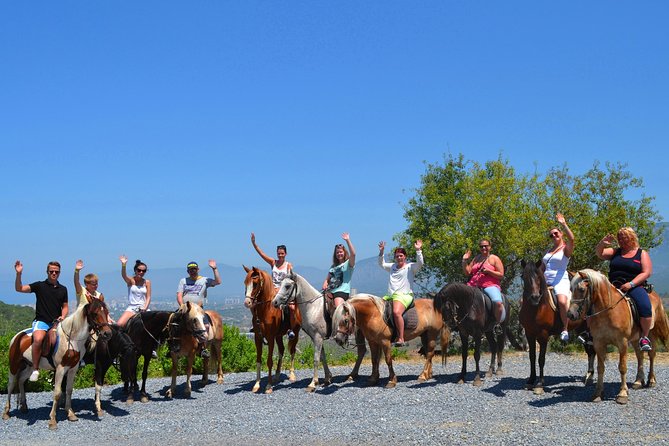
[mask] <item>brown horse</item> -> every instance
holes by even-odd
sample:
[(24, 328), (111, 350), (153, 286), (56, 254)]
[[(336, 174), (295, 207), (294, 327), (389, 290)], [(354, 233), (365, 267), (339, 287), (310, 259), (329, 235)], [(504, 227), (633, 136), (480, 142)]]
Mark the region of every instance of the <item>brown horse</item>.
[[(562, 323), (558, 312), (555, 307), (551, 305), (551, 293), (544, 277), (545, 265), (541, 259), (535, 263), (522, 260), (521, 264), (523, 268), (522, 276), (523, 292), (519, 317), (520, 322), (524, 329), (529, 345), (529, 355), (531, 366), (531, 372), (526, 384), (527, 390), (533, 390), (535, 394), (543, 394), (545, 357), (550, 336), (558, 336), (562, 330)], [(588, 355), (588, 369), (584, 380), (586, 384), (591, 381), (594, 374), (594, 350), (591, 345), (586, 344), (585, 348)], [(579, 331), (586, 330), (585, 321), (569, 321), (569, 329)], [(539, 342), (539, 378), (537, 382), (536, 365), (536, 342)]]
[[(281, 371), (284, 352), (283, 337), (291, 328), (296, 335), (288, 342), (290, 356), (289, 381), (294, 383), (296, 379), (294, 365), (295, 356), (301, 323), (301, 315), (296, 307), (295, 324), (291, 327), (289, 321), (282, 322), (282, 314), (283, 310), (273, 307), (271, 303), (276, 293), (271, 278), (268, 273), (261, 269), (254, 267), (250, 269), (245, 266), (246, 276), (244, 280), (245, 290), (245, 306), (251, 310), (256, 350), (256, 368), (257, 374), (256, 381), (252, 389), (254, 393), (260, 389), (262, 352), (263, 348), (263, 338), (267, 340), (268, 346), (267, 366), (268, 370), (268, 382), (264, 392), (268, 394), (273, 392), (272, 386), (274, 382), (278, 382)], [(279, 354), (274, 380), (272, 375), (274, 342), (278, 349)]]
[[(384, 302), (381, 298), (367, 294), (358, 294), (338, 306), (334, 313), (332, 323), (336, 330), (335, 341), (342, 346), (346, 344), (349, 336), (360, 330), (369, 343), (372, 359), (372, 373), (368, 381), (368, 385), (377, 385), (379, 380), (379, 363), (383, 352), (389, 372), (389, 380), (385, 388), (394, 388), (398, 382), (392, 365), (391, 346), (392, 329), (384, 322)], [(448, 332), (443, 329), (444, 324), (440, 313), (436, 311), (432, 299), (415, 299), (415, 306), (418, 316), (418, 325), (413, 329), (405, 330), (405, 340), (410, 340), (419, 336), (425, 336), (427, 341), (425, 353), (426, 359), (422, 373), (418, 376), (418, 381), (422, 382), (432, 378), (432, 364), (437, 336), (441, 333), (441, 340), (442, 354), (446, 354), (448, 339)]]
[[(607, 346), (611, 344), (616, 346), (619, 352), (619, 369), (621, 380), (621, 387), (616, 399), (617, 404), (626, 404), (628, 400), (628, 390), (626, 380), (628, 343), (632, 341), (638, 362), (636, 379), (632, 387), (636, 389), (644, 386), (643, 354), (638, 345), (640, 334), (639, 324), (633, 321), (630, 306), (625, 297), (602, 273), (589, 269), (583, 269), (572, 279), (571, 286), (573, 295), (568, 314), (570, 319), (574, 320), (580, 318), (587, 319), (598, 361), (598, 378), (592, 401), (601, 401)], [(656, 341), (661, 340), (665, 346), (669, 340), (669, 322), (660, 298), (656, 293), (652, 291), (650, 298), (653, 311), (653, 327), (649, 334), (654, 347), (648, 354), (650, 362), (647, 386), (653, 388), (656, 384), (654, 366)]]
[[(88, 298), (88, 303), (78, 307), (76, 311), (63, 320), (56, 328), (58, 339), (55, 350), (51, 356), (52, 363), (46, 358), (51, 354), (48, 349), (44, 349), (39, 365), (39, 369), (54, 370), (52, 362), (55, 366), (55, 371), (53, 405), (50, 414), (49, 429), (57, 429), (56, 413), (58, 402), (62, 393), (62, 381), (66, 374), (67, 378), (65, 408), (69, 422), (78, 420), (71, 406), (71, 397), (74, 379), (82, 357), (85, 353), (85, 344), (90, 335), (91, 330), (96, 333), (99, 340), (106, 341), (111, 337), (111, 330), (108, 323), (108, 310), (104, 302), (97, 299)], [(32, 371), (32, 335), (30, 330), (24, 330), (13, 337), (9, 345), (9, 371), (7, 395), (8, 399), (3, 414), (3, 419), (9, 419), (11, 396), (17, 383), (19, 388), (20, 411), (27, 412), (27, 406), (24, 383)]]
[[(444, 322), (449, 329), (459, 331), (462, 342), (461, 354), (462, 358), (462, 365), (458, 383), (463, 384), (465, 380), (469, 347), (469, 336), (474, 339), (475, 378), (472, 385), (478, 386), (482, 384), (479, 365), (481, 340), (483, 334), (485, 334), (489, 344), (491, 353), (491, 361), (486, 376), (490, 378), (493, 374), (502, 375), (502, 357), (509, 318), (509, 305), (508, 300), (504, 299), (504, 304), (507, 317), (500, 325), (502, 329), (501, 334), (495, 334), (493, 330), (496, 323), (494, 318), (485, 305), (486, 299), (484, 292), (478, 288), (461, 283), (452, 283), (443, 287), (436, 295), (434, 305), (442, 314)], [(497, 359), (497, 370), (494, 366)], [(444, 363), (447, 356), (443, 356)]]
[[(184, 355), (187, 359), (186, 378), (186, 388), (184, 393), (187, 398), (191, 396), (191, 382), (192, 368), (196, 353), (200, 351), (203, 345), (210, 350), (211, 358), (217, 365), (217, 384), (223, 383), (223, 377), (221, 359), (221, 347), (223, 336), (223, 326), (220, 314), (212, 310), (205, 311), (201, 306), (191, 302), (186, 302), (174, 313), (168, 325), (170, 335), (169, 342), (172, 361), (172, 379), (170, 388), (166, 393), (166, 398), (171, 398), (175, 395), (178, 358)], [(208, 375), (209, 357), (203, 357), (203, 375), (201, 383), (205, 387), (208, 383)], [(208, 331), (205, 324), (205, 314), (209, 317), (210, 325)]]

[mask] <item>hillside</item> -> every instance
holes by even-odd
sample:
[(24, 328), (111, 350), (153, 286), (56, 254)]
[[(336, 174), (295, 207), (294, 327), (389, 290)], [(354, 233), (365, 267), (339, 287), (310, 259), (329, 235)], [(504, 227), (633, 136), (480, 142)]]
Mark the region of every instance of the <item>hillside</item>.
[(35, 310), (29, 307), (16, 305), (11, 305), (0, 301), (0, 336), (8, 334), (13, 334), (30, 326), (35, 316)]

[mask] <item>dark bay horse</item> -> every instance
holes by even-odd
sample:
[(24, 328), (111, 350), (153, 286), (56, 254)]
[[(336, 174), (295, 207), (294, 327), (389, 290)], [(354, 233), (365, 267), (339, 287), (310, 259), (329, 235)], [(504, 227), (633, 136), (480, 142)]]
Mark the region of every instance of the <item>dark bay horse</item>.
[[(62, 321), (56, 328), (58, 340), (52, 355), (50, 349), (44, 349), (39, 365), (39, 369), (54, 370), (55, 364), (54, 392), (52, 408), (50, 414), (49, 429), (57, 429), (56, 411), (61, 394), (63, 378), (67, 375), (65, 408), (69, 422), (78, 420), (71, 406), (71, 397), (74, 379), (80, 363), (80, 359), (85, 351), (85, 344), (90, 334), (91, 330), (97, 335), (98, 339), (105, 340), (111, 336), (111, 329), (108, 323), (108, 310), (103, 301), (89, 297), (87, 304), (79, 306), (76, 310)], [(3, 414), (3, 419), (9, 419), (11, 397), (17, 383), (19, 388), (20, 411), (27, 411), (27, 406), (24, 383), (32, 371), (32, 333), (25, 329), (13, 337), (9, 345), (9, 372), (7, 394), (8, 399)]]
[[(625, 297), (602, 273), (589, 269), (583, 269), (572, 279), (571, 286), (573, 295), (568, 313), (570, 319), (587, 319), (598, 363), (598, 378), (592, 401), (601, 401), (607, 349), (607, 345), (615, 345), (619, 353), (619, 368), (621, 383), (620, 391), (616, 397), (616, 403), (626, 404), (629, 398), (626, 380), (628, 343), (632, 342), (637, 358), (637, 373), (633, 388), (637, 389), (643, 387), (644, 383), (643, 352), (639, 348), (638, 341), (641, 334), (639, 324), (633, 320), (630, 306)], [(660, 297), (653, 291), (649, 295), (653, 312), (653, 326), (648, 334), (654, 346), (648, 353), (650, 363), (647, 383), (648, 387), (654, 387), (656, 383), (654, 369), (657, 341), (660, 340), (666, 347), (669, 340), (669, 322)]]
[[(171, 317), (168, 323), (170, 351), (172, 362), (171, 385), (166, 394), (166, 398), (172, 398), (175, 394), (178, 369), (178, 359), (183, 356), (187, 358), (186, 375), (186, 388), (183, 395), (190, 397), (192, 389), (191, 384), (192, 369), (196, 354), (204, 347), (210, 350), (211, 358), (217, 365), (217, 384), (223, 383), (223, 378), (221, 358), (221, 348), (223, 336), (223, 324), (220, 314), (212, 310), (205, 311), (200, 305), (190, 302), (185, 302)], [(209, 357), (203, 357), (203, 374), (201, 386), (206, 386), (208, 382)], [(209, 318), (210, 323), (208, 330), (205, 323), (205, 313)]]
[[(458, 383), (464, 383), (467, 369), (467, 360), (469, 345), (469, 336), (474, 339), (474, 356), (476, 368), (473, 385), (481, 386), (480, 370), (479, 366), (481, 338), (484, 333), (491, 349), (491, 362), (486, 376), (489, 377), (493, 374), (502, 375), (502, 357), (509, 318), (509, 307), (508, 300), (504, 299), (505, 310), (507, 316), (501, 326), (503, 332), (495, 336), (493, 329), (496, 323), (493, 314), (486, 308), (484, 292), (479, 289), (462, 283), (452, 283), (443, 287), (436, 295), (434, 301), (435, 308), (441, 312), (444, 323), (449, 329), (459, 331), (462, 342), (462, 367)], [(446, 355), (442, 357), (445, 364)], [(497, 369), (494, 368), (497, 359)]]
[[(372, 373), (368, 382), (369, 385), (376, 385), (379, 380), (379, 365), (382, 353), (389, 370), (389, 380), (385, 388), (392, 388), (396, 386), (397, 380), (392, 364), (391, 345), (392, 330), (384, 320), (384, 301), (379, 297), (367, 294), (357, 294), (338, 306), (334, 313), (332, 322), (333, 328), (336, 332), (335, 341), (342, 346), (346, 344), (350, 336), (359, 328), (369, 344), (372, 358)], [(418, 317), (418, 322), (415, 328), (405, 330), (405, 340), (410, 340), (420, 336), (425, 336), (425, 353), (426, 359), (423, 370), (418, 379), (420, 383), (432, 378), (432, 364), (437, 338), (441, 334), (441, 345), (443, 354), (446, 355), (448, 340), (448, 331), (442, 330), (444, 325), (441, 314), (436, 310), (431, 299), (415, 299), (415, 306)]]
[[(526, 384), (527, 390), (533, 390), (535, 394), (543, 394), (545, 357), (550, 336), (557, 336), (561, 333), (563, 326), (559, 314), (554, 305), (551, 305), (551, 293), (544, 277), (545, 265), (542, 260), (536, 262), (526, 262), (522, 260), (521, 264), (523, 268), (522, 274), (523, 292), (519, 316), (519, 320), (524, 329), (528, 341), (531, 372)], [(594, 349), (586, 343), (585, 348), (588, 358), (588, 368), (584, 380), (586, 384), (591, 381), (594, 374)], [(570, 331), (574, 330), (580, 332), (586, 329), (585, 320), (569, 321), (568, 327)], [(536, 366), (536, 346), (539, 342), (539, 377), (537, 381)]]
[[(301, 317), (299, 308), (295, 308), (295, 325), (290, 326), (290, 318), (282, 322), (282, 314), (283, 310), (272, 306), (272, 300), (276, 293), (270, 275), (263, 270), (255, 267), (250, 269), (244, 266), (246, 273), (244, 281), (245, 291), (244, 305), (251, 310), (256, 352), (256, 381), (252, 389), (255, 394), (260, 388), (263, 345), (263, 338), (267, 340), (268, 348), (267, 362), (268, 374), (268, 382), (264, 393), (273, 393), (272, 384), (278, 381), (281, 371), (284, 352), (283, 337), (291, 328), (296, 335), (288, 342), (290, 355), (289, 378), (290, 382), (295, 382), (296, 378), (294, 366), (295, 355), (301, 326)], [(278, 359), (274, 380), (272, 375), (273, 361), (273, 352), (275, 342), (278, 349)]]
[(149, 396), (146, 391), (146, 385), (149, 365), (152, 358), (152, 351), (157, 350), (160, 345), (165, 342), (169, 334), (168, 323), (173, 313), (169, 311), (146, 311), (135, 315), (127, 321), (124, 330), (129, 336), (135, 347), (135, 370), (131, 373), (129, 381), (124, 381), (124, 391), (127, 396), (127, 403), (134, 403), (134, 393), (138, 390), (137, 375), (138, 357), (143, 356), (142, 386), (140, 392), (140, 398), (141, 402), (149, 402)]
[(112, 335), (109, 340), (105, 340), (97, 339), (91, 342), (83, 358), (86, 364), (92, 364), (95, 368), (94, 374), (95, 390), (95, 406), (97, 414), (100, 418), (104, 413), (101, 406), (101, 391), (104, 384), (104, 379), (108, 369), (112, 366), (114, 359), (119, 358), (119, 367), (123, 382), (129, 382), (136, 372), (137, 360), (135, 353), (135, 347), (129, 336), (116, 325), (110, 325)]

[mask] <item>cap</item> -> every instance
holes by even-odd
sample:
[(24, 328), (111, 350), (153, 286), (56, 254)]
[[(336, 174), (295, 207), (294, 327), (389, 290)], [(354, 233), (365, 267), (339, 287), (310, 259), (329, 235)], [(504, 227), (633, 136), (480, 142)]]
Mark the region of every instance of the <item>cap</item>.
[(187, 269), (195, 268), (199, 269), (199, 267), (197, 263), (193, 261), (187, 264)]

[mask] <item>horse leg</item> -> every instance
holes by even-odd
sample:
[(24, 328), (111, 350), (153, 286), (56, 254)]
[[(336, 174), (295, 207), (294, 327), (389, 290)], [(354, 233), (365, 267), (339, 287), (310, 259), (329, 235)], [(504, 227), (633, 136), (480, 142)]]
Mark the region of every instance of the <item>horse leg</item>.
[[(8, 420), (10, 417), (9, 413), (11, 408), (11, 397), (13, 393), (15, 385), (17, 379), (17, 375), (15, 375), (10, 372), (8, 375), (7, 396), (7, 401), (2, 416), (3, 420)], [(17, 373), (20, 374), (20, 371)]]
[(619, 351), (619, 368), (621, 383), (620, 391), (616, 397), (616, 402), (619, 404), (627, 404), (628, 400), (628, 390), (626, 381), (627, 363), (627, 346), (628, 344), (627, 339), (623, 338), (619, 343), (618, 347)]
[[(146, 384), (148, 376), (148, 370), (152, 354), (148, 353), (143, 355), (144, 358), (142, 376), (142, 385), (140, 395), (140, 400), (142, 403), (146, 403), (150, 400), (148, 394), (146, 391)], [(135, 381), (135, 389), (137, 386), (136, 379)]]
[(418, 378), (418, 382), (423, 382), (432, 378), (433, 377), (432, 368), (432, 362), (436, 345), (436, 335), (430, 332), (428, 339), (426, 347), (427, 351), (425, 353), (426, 358), (423, 371)]
[(255, 337), (254, 337), (256, 349), (256, 381), (252, 389), (252, 392), (255, 393), (260, 389), (261, 371), (262, 364), (261, 363), (262, 358), (263, 340), (263, 336), (260, 332), (260, 328), (256, 328), (255, 331)]
[(462, 359), (461, 372), (458, 380), (458, 384), (464, 384), (465, 380), (467, 366), (467, 362), (469, 343), (469, 334), (464, 334), (461, 330), (460, 334), (462, 347), (461, 345), (461, 355)]
[(290, 357), (289, 376), (289, 380), (292, 384), (296, 381), (295, 368), (294, 366), (295, 362), (296, 347), (298, 340), (298, 334), (296, 333), (295, 337), (289, 341), (288, 345), (289, 347)]
[(596, 355), (594, 349), (592, 345), (586, 344), (585, 346), (585, 350), (588, 356), (588, 367), (584, 381), (584, 385), (592, 384), (594, 375), (594, 362)]
[(212, 351), (214, 354), (213, 358), (217, 363), (217, 384), (222, 384), (224, 381), (224, 377), (222, 369), (222, 340), (212, 342)]
[(72, 422), (79, 421), (75, 414), (73, 410), (71, 405), (74, 380), (76, 375), (77, 370), (76, 368), (72, 368), (67, 371), (67, 386), (66, 393), (65, 408), (67, 415), (68, 420)]
[(370, 341), (370, 348), (372, 364), (372, 372), (367, 382), (367, 386), (373, 386), (378, 384), (379, 378), (379, 367), (381, 350), (382, 348), (380, 343)]
[(645, 372), (644, 374), (643, 354), (638, 345), (638, 343), (633, 343), (634, 345), (635, 354), (637, 361), (637, 371), (634, 383), (632, 384), (632, 388), (637, 390), (645, 386), (644, 378)]
[(193, 349), (188, 356), (187, 360), (186, 375), (186, 382), (185, 389), (184, 393), (185, 397), (190, 398), (192, 392), (191, 377), (192, 377), (193, 365), (195, 358), (195, 352)]
[[(654, 365), (656, 353), (656, 351), (654, 347), (648, 354), (649, 358), (649, 372), (647, 382), (647, 386), (652, 388), (656, 386), (656, 379), (654, 371)], [(652, 340), (653, 343), (656, 340)]]
[[(505, 345), (506, 335), (506, 330), (507, 324), (502, 324), (503, 329), (502, 334), (496, 337), (497, 347), (497, 366), (496, 375), (501, 376), (504, 374), (502, 366), (503, 364), (503, 353)], [(509, 309), (506, 313), (508, 314)]]
[[(203, 374), (201, 382), (201, 387), (205, 387), (208, 383), (209, 380), (208, 375), (209, 363), (210, 357), (208, 357), (202, 358), (202, 360)], [(205, 348), (207, 348), (211, 351), (211, 344), (207, 345), (205, 343)]]
[(323, 365), (324, 371), (324, 379), (323, 386), (327, 386), (331, 384), (332, 384), (332, 374), (327, 363), (327, 360), (324, 347), (323, 345), (321, 348), (321, 361)]
[(267, 385), (265, 389), (265, 394), (271, 394), (273, 391), (273, 354), (275, 341), (278, 342), (278, 337), (275, 339), (272, 335), (268, 340), (268, 354), (267, 358), (268, 378)]
[(594, 346), (596, 352), (597, 360), (597, 381), (594, 394), (593, 393), (592, 400), (594, 402), (602, 402), (603, 382), (605, 368), (606, 352), (606, 345), (602, 342), (596, 342)]
[(497, 341), (495, 335), (491, 332), (487, 332), (485, 335), (488, 341), (490, 350), (491, 358), (490, 364), (485, 376), (490, 379), (495, 373), (495, 363), (497, 354)]
[(385, 356), (385, 360), (388, 367), (389, 373), (389, 378), (388, 382), (384, 388), (395, 388), (397, 384), (397, 377), (394, 370), (392, 363), (392, 352), (390, 347), (388, 344), (387, 348), (385, 345), (383, 351)]
[(538, 360), (539, 370), (539, 377), (537, 382), (533, 390), (535, 395), (539, 395), (544, 394), (544, 373), (546, 357), (548, 342), (548, 336), (543, 336), (538, 340), (539, 346), (539, 356)]
[(95, 405), (97, 416), (100, 417), (104, 415), (101, 405), (101, 392), (104, 382), (104, 377), (106, 373), (108, 366), (103, 366), (99, 361), (96, 365), (95, 376)]
[(480, 345), (481, 347), (481, 336), (474, 339), (475, 345), (474, 352), (475, 366), (476, 370), (475, 371), (475, 375), (473, 385), (478, 387), (482, 385), (480, 374), (480, 368), (479, 364), (481, 355)]
[(529, 335), (526, 331), (526, 336), (528, 343), (528, 350), (531, 370), (530, 371), (530, 375), (526, 382), (526, 390), (532, 390), (535, 388), (536, 376), (536, 348), (537, 344), (535, 335)]
[(354, 366), (352, 370), (348, 376), (347, 375), (346, 381), (352, 381), (358, 378), (359, 372), (359, 368), (364, 357), (366, 353), (365, 339), (360, 330), (355, 330), (355, 340), (357, 348), (357, 358)]
[(174, 395), (176, 391), (176, 383), (177, 371), (178, 359), (175, 352), (171, 352), (172, 363), (171, 378), (171, 384), (169, 388), (166, 393), (166, 398), (171, 399)]
[(31, 368), (27, 367), (21, 372), (20, 372), (18, 377), (19, 397), (17, 403), (21, 412), (25, 414), (28, 410), (25, 388), (25, 383), (27, 379), (31, 372)]
[(314, 368), (312, 381), (311, 381), (306, 390), (308, 392), (314, 392), (318, 384), (318, 374), (320, 357), (322, 352), (322, 340), (319, 334), (317, 333), (313, 337), (314, 351)]
[(278, 357), (276, 370), (274, 380), (277, 384), (280, 380), (284, 353), (285, 349), (282, 336), (277, 336), (276, 341), (277, 341)]

